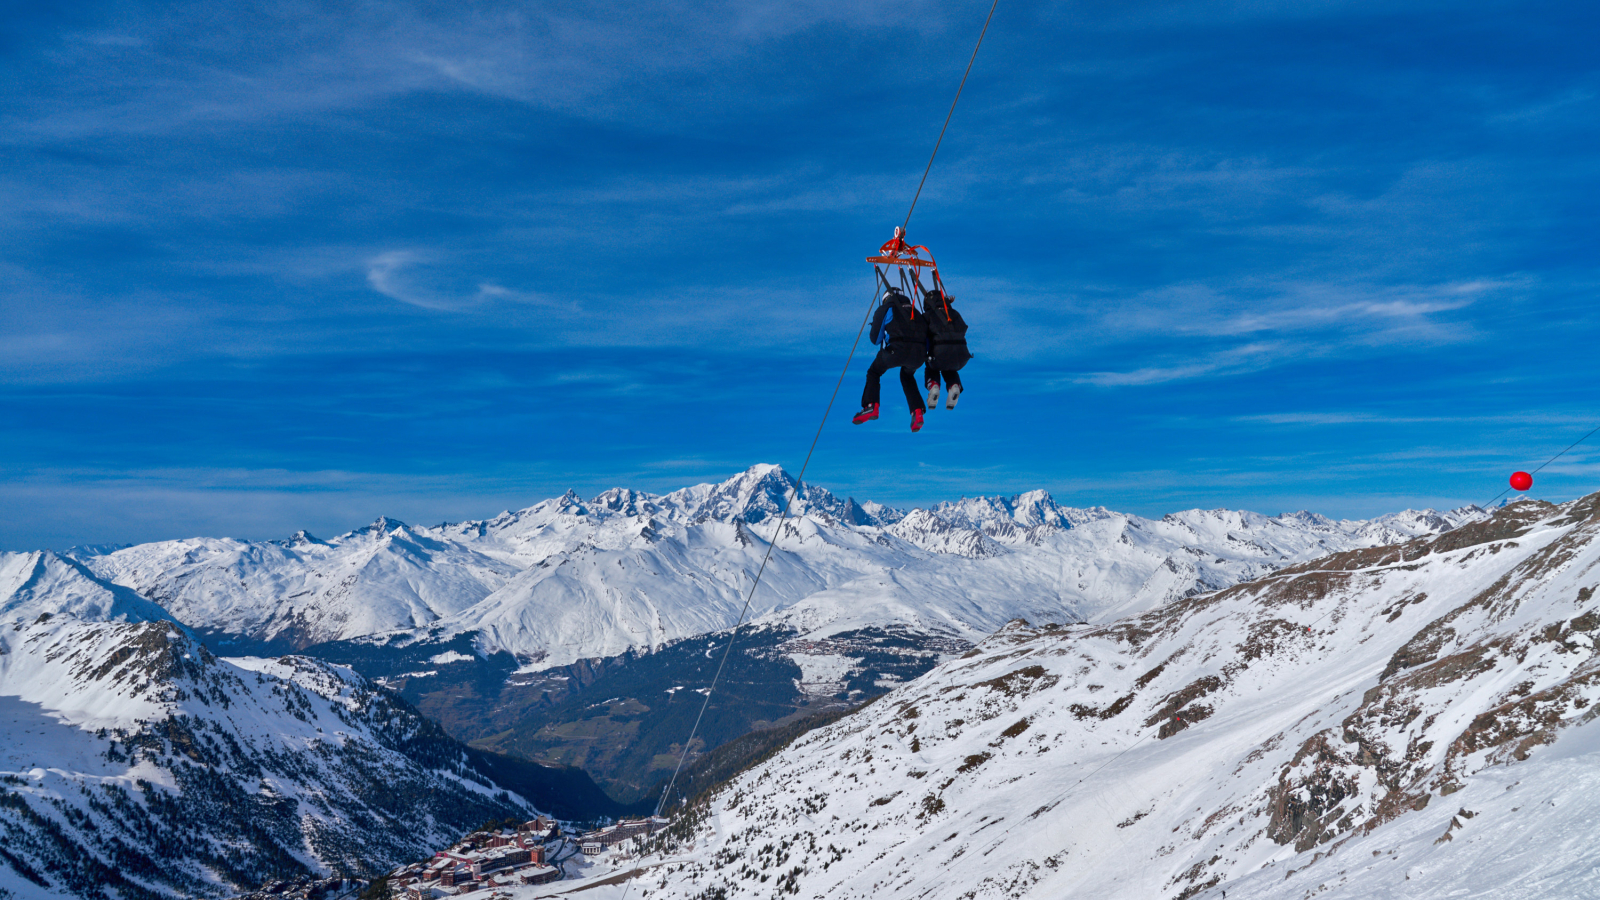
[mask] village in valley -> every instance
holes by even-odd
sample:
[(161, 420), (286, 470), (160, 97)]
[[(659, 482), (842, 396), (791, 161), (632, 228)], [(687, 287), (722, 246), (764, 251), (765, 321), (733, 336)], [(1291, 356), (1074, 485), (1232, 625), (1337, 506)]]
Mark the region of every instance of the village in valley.
[(666, 828), (670, 820), (660, 817), (621, 820), (611, 825), (580, 833), (564, 829), (561, 824), (543, 814), (534, 820), (475, 831), (431, 858), (400, 867), (385, 875), (389, 897), (399, 900), (425, 900), (543, 884), (587, 875), (583, 870), (611, 855), (630, 858), (628, 843)]

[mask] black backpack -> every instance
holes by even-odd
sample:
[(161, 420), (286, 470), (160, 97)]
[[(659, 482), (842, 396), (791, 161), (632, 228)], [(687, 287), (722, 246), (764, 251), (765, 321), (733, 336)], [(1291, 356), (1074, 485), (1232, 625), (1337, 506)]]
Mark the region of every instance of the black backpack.
[(924, 317), (920, 315), (907, 297), (897, 292), (887, 296), (886, 300), (891, 304), (883, 326), (883, 333), (879, 340), (885, 345), (891, 342), (907, 342), (918, 343), (922, 342), (926, 329)]
[(964, 344), (968, 326), (957, 310), (946, 302), (941, 293), (934, 291), (927, 294), (924, 301), (927, 322), (926, 326), (931, 340), (935, 345), (949, 343), (960, 343)]

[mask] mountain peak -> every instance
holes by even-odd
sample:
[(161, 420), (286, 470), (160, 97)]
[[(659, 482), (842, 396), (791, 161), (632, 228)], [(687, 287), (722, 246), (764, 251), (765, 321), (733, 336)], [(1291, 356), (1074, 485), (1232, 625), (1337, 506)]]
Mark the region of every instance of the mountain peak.
[(569, 488), (555, 503), (560, 512), (578, 516), (588, 516), (590, 511), (587, 506), (575, 491)]
[[(9, 770), (31, 771), (28, 781), (8, 775), (1, 897), (39, 898), (127, 896), (162, 898), (235, 896), (270, 879), (369, 868), (381, 870), (431, 853), (480, 821), (528, 817), (535, 811), (514, 783), (496, 782), (509, 767), (452, 739), (395, 695), (341, 667), (300, 657), (226, 660), (214, 656), (191, 634), (170, 622), (108, 624), (61, 617), (6, 629), (0, 635), (0, 694), (9, 702), (0, 740)], [(281, 754), (285, 744), (300, 750), (288, 766)], [(137, 864), (137, 881), (125, 878), (129, 861)]]
[(869, 505), (884, 511), (888, 510), (876, 504), (860, 504), (852, 497), (845, 500), (840, 517), (842, 521), (849, 525), (869, 527), (883, 527), (902, 517), (887, 518), (868, 508)]
[(757, 524), (782, 515), (787, 507), (791, 516), (799, 516), (807, 513), (820, 514), (836, 520), (844, 518), (845, 505), (825, 489), (807, 486), (795, 480), (780, 466), (773, 464), (757, 464), (719, 484), (709, 486), (704, 496), (695, 506), (692, 518), (696, 521), (741, 521), (751, 524)]
[(750, 476), (761, 478), (774, 476), (787, 483), (794, 482), (780, 464), (758, 463), (751, 466), (737, 477)]
[[(353, 533), (360, 534), (368, 534), (374, 536), (380, 536), (388, 534), (397, 529), (404, 529), (408, 527), (405, 522), (385, 516), (379, 516), (369, 525)], [(302, 531), (300, 535), (306, 533)]]
[(978, 529), (989, 528), (1002, 524), (1027, 528), (1046, 526), (1067, 529), (1072, 527), (1071, 517), (1057, 504), (1049, 493), (1043, 490), (1033, 490), (1011, 496), (982, 496), (941, 503), (932, 508), (932, 512), (961, 526)]
[(1293, 512), (1280, 513), (1276, 518), (1281, 522), (1316, 528), (1328, 528), (1334, 525), (1334, 521), (1323, 515), (1306, 510), (1301, 510)]
[[(482, 631), (493, 646), (542, 658), (556, 647), (588, 658), (717, 628), (745, 549), (775, 539), (772, 529), (788, 504), (796, 554), (767, 575), (762, 595), (785, 607), (805, 603), (863, 623), (914, 615), (927, 622), (957, 613), (958, 628), (987, 631), (992, 611), (967, 606), (972, 595), (994, 599), (984, 604), (1053, 621), (1115, 611), (1119, 615), (1222, 587), (1337, 550), (1374, 546), (1447, 530), (1465, 514), (1412, 513), (1406, 522), (1343, 521), (1311, 527), (1311, 513), (1272, 519), (1248, 512), (1189, 511), (1158, 522), (1103, 509), (1062, 507), (1047, 490), (971, 498), (909, 512), (838, 495), (799, 480), (777, 464), (762, 462), (716, 483), (697, 484), (661, 496), (618, 486), (584, 502), (573, 490), (492, 519), (419, 529), (388, 518), (325, 543), (303, 533), (293, 543), (200, 539), (145, 545), (83, 560), (95, 575), (155, 600), (182, 621), (260, 639), (282, 638), (302, 646), (396, 630)], [(643, 627), (617, 623), (569, 641), (570, 619), (525, 610), (574, 610), (584, 603), (609, 603), (618, 596), (639, 597), (625, 606)], [(907, 571), (903, 582), (879, 583), (876, 572)]]
[(596, 496), (589, 504), (592, 509), (608, 514), (628, 516), (652, 515), (659, 507), (658, 498), (654, 495), (627, 488), (611, 488)]

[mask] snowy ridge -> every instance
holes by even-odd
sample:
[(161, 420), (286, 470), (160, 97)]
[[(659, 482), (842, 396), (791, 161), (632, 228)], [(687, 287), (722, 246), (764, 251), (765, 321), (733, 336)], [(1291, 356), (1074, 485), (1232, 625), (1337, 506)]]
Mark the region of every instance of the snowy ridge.
[(1010, 497), (981, 497), (937, 504), (930, 512), (954, 525), (978, 530), (998, 526), (1006, 529), (1044, 526), (1064, 528), (1118, 515), (1102, 507), (1087, 509), (1071, 509), (1058, 506), (1048, 493), (1036, 490)]
[(1105, 510), (1062, 507), (1041, 490), (1006, 498), (973, 498), (905, 512), (837, 497), (820, 487), (800, 485), (793, 518), (775, 535), (776, 523), (795, 482), (778, 466), (758, 465), (728, 480), (657, 495), (617, 488), (586, 502), (572, 492), (493, 519), (420, 528), (388, 519), (324, 542), (303, 533), (283, 542), (195, 539), (142, 545), (81, 559), (99, 577), (136, 590), (190, 626), (299, 645), (382, 636), (384, 640), (443, 640), (474, 633), (482, 652), (510, 651), (536, 669), (615, 655), (733, 626), (769, 541), (779, 543), (753, 603), (752, 615), (829, 630), (900, 625), (973, 641), (1014, 617), (1064, 622), (1126, 614), (1258, 576), (1326, 553), (1438, 533), (1482, 514), (1474, 508), (1337, 522), (1305, 512), (1272, 518), (1249, 512), (1192, 510), (1152, 520)]
[(398, 699), (344, 668), (300, 658), (225, 660), (215, 657), (181, 627), (168, 621), (87, 621), (62, 613), (7, 621), (0, 629), (0, 874), (0, 893), (17, 898), (224, 897), (275, 878), (311, 873), (372, 871), (429, 853), (482, 820), (530, 812), (527, 801), (503, 791), (478, 769), (463, 747)]
[(1600, 891), (1591, 849), (1600, 837), (1600, 654), (1600, 498), (1599, 494), (1559, 506), (1525, 500), (1437, 537), (1337, 554), (1105, 625), (1036, 627), (1012, 622), (961, 660), (949, 662), (838, 723), (808, 734), (767, 762), (735, 779), (697, 812), (696, 851), (634, 883), (635, 895), (652, 898), (728, 897), (933, 898), (1246, 898), (1577, 897)]
[(79, 562), (48, 551), (25, 553), (0, 552), (0, 620), (33, 620), (40, 616), (68, 615), (86, 619), (129, 622), (152, 621), (171, 621), (172, 617), (160, 606), (125, 587), (100, 579)]
[(325, 542), (302, 531), (286, 541), (249, 542), (226, 538), (199, 538), (142, 545), (83, 560), (99, 577), (130, 587), (189, 625), (254, 636), (279, 638), (302, 644), (426, 624), (480, 601), (505, 584), (520, 567), (479, 552), (462, 543), (443, 539), (393, 520), (381, 518), (370, 525)]

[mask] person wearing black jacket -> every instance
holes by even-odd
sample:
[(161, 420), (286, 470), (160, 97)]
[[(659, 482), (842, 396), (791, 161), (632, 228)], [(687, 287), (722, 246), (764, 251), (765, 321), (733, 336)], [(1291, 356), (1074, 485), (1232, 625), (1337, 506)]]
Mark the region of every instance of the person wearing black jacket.
[(886, 291), (872, 321), (871, 340), (882, 347), (868, 370), (862, 398), (863, 409), (851, 419), (856, 425), (879, 418), (880, 378), (891, 368), (900, 367), (900, 381), (912, 414), (911, 429), (914, 433), (921, 429), (926, 408), (914, 374), (926, 357), (927, 327), (923, 316), (917, 311), (909, 298), (898, 289), (890, 287)]
[(972, 358), (966, 342), (967, 324), (953, 305), (954, 299), (937, 289), (927, 292), (924, 300), (927, 349), (927, 360), (924, 381), (928, 391), (927, 404), (932, 406), (937, 404), (942, 376), (946, 391), (946, 409), (954, 409), (963, 387), (958, 371)]

